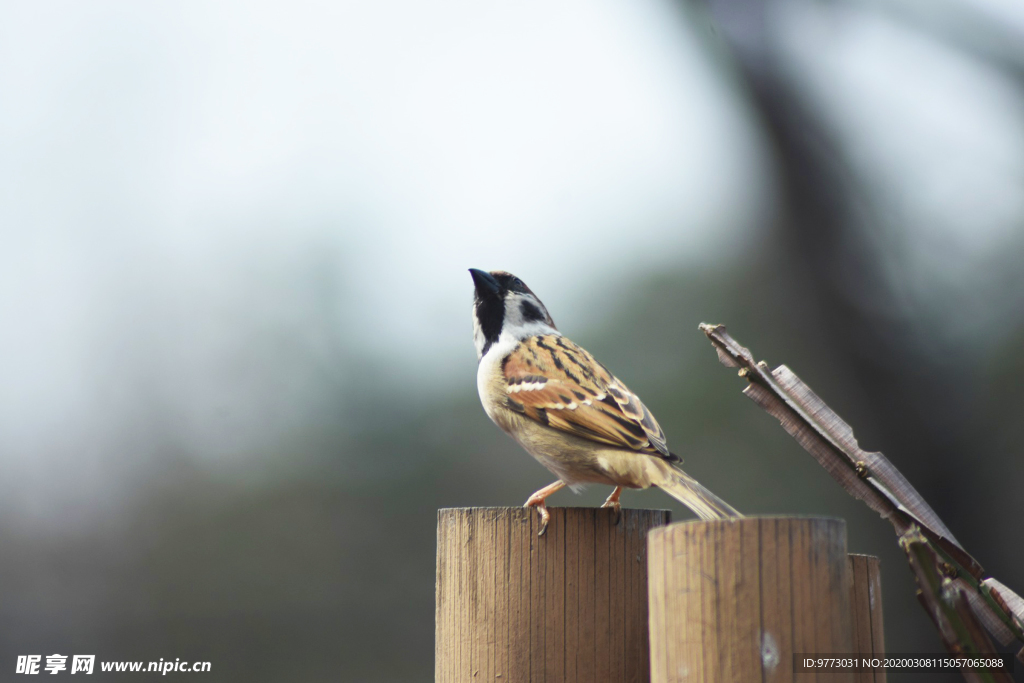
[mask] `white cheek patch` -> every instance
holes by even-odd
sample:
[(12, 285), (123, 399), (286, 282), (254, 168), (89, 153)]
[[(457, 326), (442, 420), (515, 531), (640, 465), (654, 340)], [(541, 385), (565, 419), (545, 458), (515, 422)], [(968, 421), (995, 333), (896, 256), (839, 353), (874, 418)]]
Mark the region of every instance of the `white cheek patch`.
[(553, 334), (560, 334), (545, 320), (525, 320), (522, 313), (522, 305), (526, 303), (546, 313), (542, 304), (534, 297), (526, 294), (514, 293), (508, 293), (505, 302), (505, 316), (502, 331), (503, 336), (506, 332), (518, 339), (522, 339), (531, 336)]

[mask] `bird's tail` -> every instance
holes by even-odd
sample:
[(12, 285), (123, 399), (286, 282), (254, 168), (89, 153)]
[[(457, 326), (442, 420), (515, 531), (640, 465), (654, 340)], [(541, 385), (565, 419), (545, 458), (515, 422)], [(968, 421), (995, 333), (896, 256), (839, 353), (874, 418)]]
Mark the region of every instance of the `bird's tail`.
[(727, 518), (744, 517), (738, 511), (686, 473), (662, 461), (662, 476), (656, 485), (678, 500), (690, 509), (700, 518), (706, 521)]

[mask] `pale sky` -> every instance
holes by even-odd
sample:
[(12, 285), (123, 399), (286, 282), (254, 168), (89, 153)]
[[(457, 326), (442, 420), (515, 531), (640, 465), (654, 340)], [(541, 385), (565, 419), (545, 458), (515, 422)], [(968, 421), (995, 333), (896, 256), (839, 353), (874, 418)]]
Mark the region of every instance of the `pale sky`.
[[(301, 372), (287, 363), (262, 371), (283, 387), (273, 406), (256, 405), (267, 389), (244, 368), (274, 355), (266, 348), (287, 335), (301, 340), (329, 372), (343, 378), (354, 355), (388, 357), (415, 382), (454, 384), (472, 373), (469, 266), (518, 273), (541, 294), (564, 327), (585, 322), (592, 283), (629, 282), (640, 273), (682, 263), (719, 263), (742, 252), (751, 224), (767, 211), (764, 151), (741, 98), (701, 50), (682, 16), (666, 1), (632, 2), (515, 2), (185, 3), (179, 2), (7, 3), (0, 24), (0, 221), (5, 247), (0, 253), (0, 352), (7, 360), (0, 386), (0, 462), (12, 479), (87, 487), (111, 473), (110, 460), (150, 446), (147, 419), (161, 419), (187, 450), (236, 458), (298, 421), (311, 402)], [(210, 416), (228, 409), (266, 418), (210, 433)], [(330, 318), (318, 330), (308, 330), (310, 312)]]
[[(725, 89), (679, 15), (664, 1), (630, 3), (342, 3), (337, 5), (260, 3), (81, 3), (15, 5), (5, 13), (0, 83), (8, 96), (2, 112), (5, 233), (14, 243), (3, 264), (8, 277), (33, 282), (58, 310), (91, 296), (90, 307), (116, 306), (125, 292), (148, 287), (185, 289), (207, 278), (210, 298), (248, 261), (304, 259), (309, 251), (330, 252), (342, 268), (348, 319), (359, 317), (361, 329), (381, 330), (372, 347), (419, 329), (431, 353), (445, 353), (457, 339), (450, 315), (469, 298), (467, 267), (512, 269), (553, 298), (571, 302), (582, 278), (726, 257), (763, 206), (763, 159), (739, 97)], [(414, 297), (416, 302), (395, 316), (395, 302)], [(415, 295), (402, 275), (415, 273)], [(90, 313), (81, 325), (102, 324)], [(76, 338), (88, 330), (67, 329)]]
[[(660, 269), (721, 264), (744, 254), (773, 219), (773, 169), (745, 99), (730, 83), (728, 58), (715, 64), (701, 45), (710, 26), (696, 27), (668, 0), (620, 2), (103, 2), (3, 3), (0, 7), (0, 352), (5, 361), (0, 389), (0, 479), (61, 477), (71, 486), (107, 477), (106, 457), (150, 436), (140, 424), (139, 397), (144, 395), (189, 450), (231, 459), (289, 428), (309, 405), (300, 370), (286, 364), (269, 369), (280, 403), (256, 406), (264, 388), (244, 368), (270, 357), (280, 336), (297, 337), (323, 370), (343, 378), (353, 358), (388, 358), (416, 384), (453, 387), (473, 371), (468, 267), (509, 270), (524, 277), (569, 332), (595, 320), (597, 290)], [(953, 272), (979, 277), (1019, 227), (1024, 171), (1024, 107), (1009, 83), (863, 4), (829, 5), (781, 2), (785, 58), (853, 149), (858, 173), (888, 201), (925, 293)], [(209, 415), (236, 403), (241, 413), (273, 417), (210, 434)]]

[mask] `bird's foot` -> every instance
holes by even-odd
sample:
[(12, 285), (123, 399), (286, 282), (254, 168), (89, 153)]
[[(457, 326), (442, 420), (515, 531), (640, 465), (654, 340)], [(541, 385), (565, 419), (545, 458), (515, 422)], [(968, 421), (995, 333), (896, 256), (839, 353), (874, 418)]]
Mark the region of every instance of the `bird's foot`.
[(545, 499), (552, 494), (565, 486), (563, 482), (559, 480), (541, 489), (530, 496), (523, 507), (537, 507), (540, 518), (540, 530), (537, 536), (543, 536), (547, 528), (548, 523), (550, 519), (550, 514), (545, 503)]
[(610, 508), (615, 510), (615, 519), (614, 524), (617, 525), (621, 519), (621, 504), (619, 499), (622, 491), (622, 487), (616, 487), (607, 500), (603, 503), (602, 508)]
[(530, 496), (523, 507), (536, 507), (538, 511), (540, 519), (540, 529), (538, 536), (544, 535), (550, 518), (550, 514), (545, 503), (544, 489)]
[(537, 536), (542, 536), (545, 534), (550, 518), (550, 514), (544, 501), (540, 500), (539, 502), (532, 503), (528, 501), (525, 507), (529, 507), (533, 506), (536, 507), (539, 514), (540, 522), (540, 529)]

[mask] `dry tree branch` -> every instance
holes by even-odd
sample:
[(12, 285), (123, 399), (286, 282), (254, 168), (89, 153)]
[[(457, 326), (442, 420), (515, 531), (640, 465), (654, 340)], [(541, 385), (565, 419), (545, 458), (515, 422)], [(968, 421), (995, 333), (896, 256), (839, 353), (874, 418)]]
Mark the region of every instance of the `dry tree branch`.
[[(949, 652), (965, 656), (983, 656), (995, 650), (992, 643), (976, 618), (964, 591), (950, 579), (940, 573), (941, 561), (918, 528), (914, 527), (900, 538), (900, 544), (907, 554), (909, 563), (919, 586), (918, 598), (934, 623), (945, 646)], [(1012, 683), (1012, 676), (1003, 668), (988, 668), (966, 669), (961, 671), (968, 683)]]
[[(920, 587), (922, 601), (939, 628), (944, 642), (951, 651), (954, 644), (964, 652), (992, 652), (992, 644), (986, 637), (982, 642), (969, 626), (979, 620), (1003, 646), (1015, 639), (1024, 644), (1024, 600), (995, 579), (985, 577), (984, 569), (962, 546), (923, 498), (881, 452), (866, 452), (859, 447), (851, 428), (784, 364), (770, 371), (766, 363), (755, 361), (750, 351), (735, 341), (722, 325), (701, 324), (700, 328), (712, 342), (722, 363), (728, 367), (738, 367), (740, 376), (749, 380), (744, 393), (770, 414), (851, 494), (892, 523), (898, 536), (907, 540), (903, 545)], [(952, 620), (944, 631), (936, 614)], [(942, 590), (937, 591), (934, 576), (941, 577)], [(946, 640), (949, 632), (967, 640)], [(1004, 680), (984, 677), (971, 680)], [(1024, 648), (1017, 657), (1024, 661)], [(941, 596), (947, 596), (951, 602), (943, 602)]]

